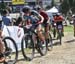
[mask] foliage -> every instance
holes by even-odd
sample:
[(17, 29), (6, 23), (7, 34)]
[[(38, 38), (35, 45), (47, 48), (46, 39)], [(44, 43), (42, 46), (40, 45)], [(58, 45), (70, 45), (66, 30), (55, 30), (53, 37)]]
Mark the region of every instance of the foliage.
[(61, 12), (65, 14), (67, 14), (67, 12), (72, 11), (72, 13), (75, 13), (75, 0), (63, 0), (63, 1), (61, 5)]
[(0, 5), (0, 14), (4, 8), (5, 10), (6, 8), (6, 6), (4, 2), (1, 2)]
[(51, 5), (52, 8), (54, 5), (54, 0), (52, 0)]

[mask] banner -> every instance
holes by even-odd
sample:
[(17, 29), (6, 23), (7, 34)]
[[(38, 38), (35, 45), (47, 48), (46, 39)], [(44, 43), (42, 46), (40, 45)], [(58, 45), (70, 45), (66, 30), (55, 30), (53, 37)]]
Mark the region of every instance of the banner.
[(12, 4), (15, 5), (24, 4), (25, 2), (25, 0), (12, 0)]
[[(16, 43), (19, 51), (20, 49), (21, 51), (21, 42), (22, 38), (24, 35), (24, 33), (23, 28), (21, 28), (17, 26), (4, 26), (4, 28), (2, 34), (3, 35), (6, 37), (8, 36), (12, 38)], [(14, 46), (13, 46), (11, 41), (8, 45), (10, 46), (8, 47), (11, 47), (13, 51), (15, 51)]]

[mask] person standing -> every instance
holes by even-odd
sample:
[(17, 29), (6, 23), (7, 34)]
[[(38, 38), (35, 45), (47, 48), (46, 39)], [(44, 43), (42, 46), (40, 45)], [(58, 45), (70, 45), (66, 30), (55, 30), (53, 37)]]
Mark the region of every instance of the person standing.
[(12, 19), (9, 15), (9, 14), (8, 10), (4, 9), (6, 10), (3, 10), (2, 14), (2, 18), (4, 25), (9, 26), (11, 25), (12, 21)]

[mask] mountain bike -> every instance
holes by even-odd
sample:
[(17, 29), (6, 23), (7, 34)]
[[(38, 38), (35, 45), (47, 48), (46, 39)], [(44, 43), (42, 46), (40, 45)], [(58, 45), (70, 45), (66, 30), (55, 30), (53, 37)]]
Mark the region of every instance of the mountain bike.
[(48, 34), (48, 39), (46, 40), (47, 48), (48, 51), (53, 49), (53, 41), (50, 31)]
[(62, 39), (62, 32), (63, 26), (62, 25), (58, 25), (57, 28), (58, 32), (58, 36), (57, 37), (59, 40), (60, 45), (61, 45)]
[[(26, 60), (32, 60), (34, 58), (35, 50), (36, 49), (41, 55), (42, 56), (46, 54), (47, 52), (46, 40), (42, 41), (43, 40), (39, 39), (38, 35), (34, 27), (35, 26), (31, 26), (28, 30), (25, 26), (24, 29), (26, 31), (22, 39), (21, 46), (23, 55)], [(41, 31), (43, 35), (44, 35), (43, 31)], [(37, 25), (36, 23), (35, 25)]]

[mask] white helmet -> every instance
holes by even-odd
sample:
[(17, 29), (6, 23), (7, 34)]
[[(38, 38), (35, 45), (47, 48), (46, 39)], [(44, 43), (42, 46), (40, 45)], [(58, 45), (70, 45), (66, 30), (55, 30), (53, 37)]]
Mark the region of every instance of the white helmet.
[(2, 21), (2, 16), (0, 14), (0, 21)]

